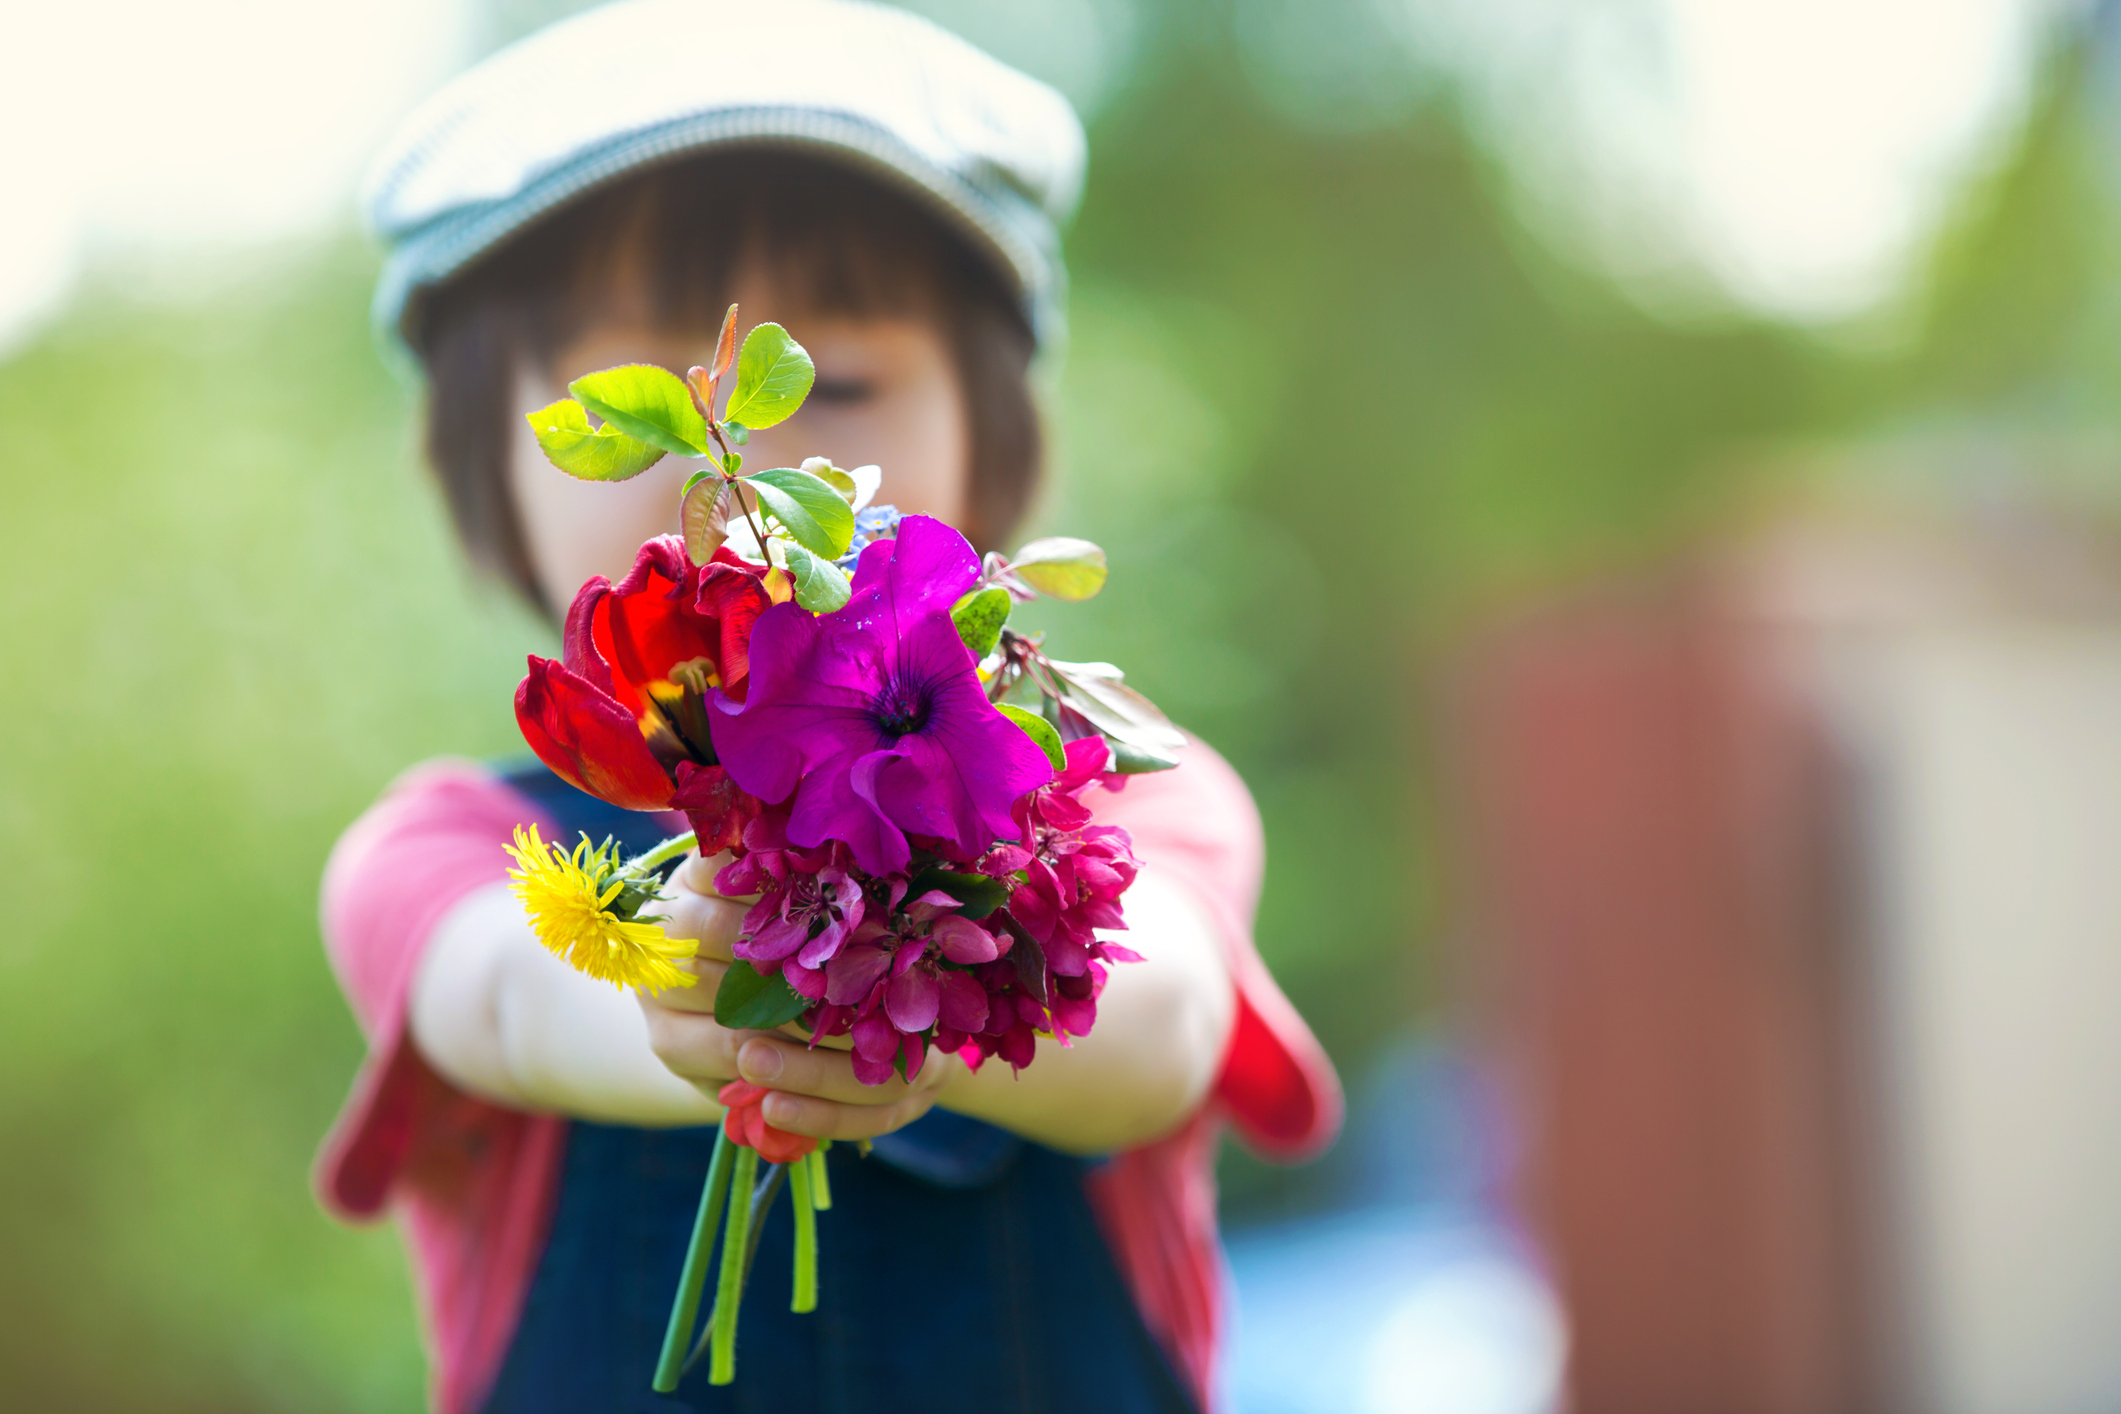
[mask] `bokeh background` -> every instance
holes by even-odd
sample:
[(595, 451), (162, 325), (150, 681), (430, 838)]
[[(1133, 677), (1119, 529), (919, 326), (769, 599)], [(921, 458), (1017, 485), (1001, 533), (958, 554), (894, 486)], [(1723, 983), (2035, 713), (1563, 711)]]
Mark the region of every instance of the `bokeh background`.
[[(1240, 1409), (1963, 1408), (2017, 1413), (2121, 1408), (2121, 1374), (2078, 1349), (2121, 1321), (2111, 1196), (2051, 1213), (2068, 1252), (2063, 1316), (1971, 1372), (1937, 1352), (2030, 1301), (2010, 1265), (1953, 1267), (1942, 1238), (2026, 1192), (1978, 1167), (2011, 1131), (1956, 1130), (1970, 1177), (1926, 1183), (1952, 1146), (1904, 1136), (1934, 1071), (1988, 1078), (2000, 1114), (2038, 1099), (2077, 1137), (2032, 1163), (2113, 1179), (2118, 1082), (2070, 1041), (2121, 955), (2115, 904), (2101, 891), (2121, 829), (2094, 804), (2069, 805), (2114, 764), (2052, 770), (2007, 833), (2084, 889), (2074, 914), (2037, 869), (2000, 879), (1987, 912), (1911, 885), (1901, 902), (1971, 927), (1970, 956), (2010, 958), (2035, 934), (2053, 941), (2021, 996), (2007, 965), (1922, 1046), (1895, 997), (1922, 992), (1920, 949), (1844, 942), (1868, 989), (1784, 1049), (1824, 1060), (1820, 1094), (1871, 1098), (1868, 1120), (1827, 1125), (1795, 1149), (1832, 1155), (1877, 1202), (1833, 1253), (1863, 1249), (1863, 1272), (1819, 1280), (1876, 1318), (1860, 1350), (1795, 1355), (1769, 1338), (1751, 1395), (1658, 1383), (1659, 1352), (1694, 1340), (1580, 1240), (1568, 1194), (1603, 1214), (1570, 1154), (1630, 1156), (1669, 1175), (1677, 1161), (1522, 1058), (1575, 1055), (1551, 1035), (1601, 958), (1509, 921), (1514, 900), (1568, 896), (1513, 832), (1511, 788), (1600, 815), (1595, 711), (1511, 735), (1547, 664), (1643, 624), (1707, 623), (1711, 644), (1770, 645), (1764, 660), (1816, 662), (1823, 628), (1860, 666), (1896, 633), (1999, 615), (2084, 670), (2037, 679), (2095, 748), (2118, 725), (2113, 535), (2121, 509), (2121, 15), (2088, 5), (2007, 0), (935, 0), (917, 7), (1065, 89), (1091, 131), (1091, 176), (1073, 239), (1073, 344), (1055, 402), (1061, 476), (1041, 523), (1107, 545), (1112, 587), (1052, 623), (1069, 655), (1122, 662), (1173, 715), (1225, 751), (1257, 793), (1272, 862), (1258, 938), (1357, 1101), (1343, 1147), (1318, 1166), (1271, 1170), (1233, 1153), (1224, 1188), (1244, 1299)], [(509, 697), (549, 634), (455, 562), (413, 445), (414, 398), (379, 363), (364, 318), (375, 255), (356, 229), (351, 196), (361, 157), (432, 84), (573, 6), (88, 3), (11, 13), (9, 185), (0, 225), (0, 1403), (10, 1409), (402, 1411), (420, 1406), (423, 1375), (404, 1267), (390, 1231), (335, 1228), (316, 1208), (306, 1169), (361, 1054), (327, 969), (314, 918), (317, 875), (336, 833), (410, 762), (517, 750)], [(1793, 832), (1859, 873), (1919, 832), (1882, 805)], [(2001, 708), (1937, 740), (1945, 763), (1976, 764), (2050, 718)], [(1612, 1348), (1593, 1295), (1638, 1312), (1652, 1374), (1585, 1363)], [(1913, 1273), (2003, 1282), (2003, 1313), (1936, 1312)], [(1990, 785), (1903, 807), (1921, 821), (1985, 817)], [(2077, 1349), (2064, 1375), (2013, 1385), (2012, 1350)], [(1646, 842), (1644, 896), (1704, 865)], [(1726, 1184), (1780, 1192), (1771, 1146)], [(2055, 1050), (2036, 1087), (2013, 1088), (2013, 1055)], [(1671, 1004), (1715, 1032), (1719, 1004), (1698, 989)], [(1547, 761), (1553, 774), (1499, 786), (1494, 762)], [(2010, 678), (2008, 651), (1966, 667), (1977, 686)], [(1345, 1362), (1313, 1343), (1363, 1322)], [(1979, 837), (1950, 878), (1986, 877)]]

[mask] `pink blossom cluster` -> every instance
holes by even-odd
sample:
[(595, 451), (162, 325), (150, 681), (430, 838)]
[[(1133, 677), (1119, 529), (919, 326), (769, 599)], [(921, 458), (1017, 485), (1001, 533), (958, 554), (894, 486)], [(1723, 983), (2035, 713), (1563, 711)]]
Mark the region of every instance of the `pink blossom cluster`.
[(968, 860), (946, 839), (917, 837), (907, 870), (874, 875), (859, 868), (844, 841), (802, 848), (788, 839), (789, 809), (770, 807), (746, 827), (735, 858), (716, 878), (717, 891), (729, 896), (760, 895), (744, 920), (735, 953), (765, 975), (779, 974), (810, 1005), (801, 1019), (815, 1038), (850, 1036), (855, 1075), (867, 1084), (920, 1072), (929, 1046), (956, 1053), (975, 1068), (994, 1055), (1019, 1069), (1033, 1059), (1036, 1035), (1049, 1033), (1064, 1043), (1091, 1030), (1109, 963), (1139, 960), (1139, 955), (1095, 933), (1126, 928), (1119, 899), (1139, 869), (1126, 830), (1093, 824), (1082, 795), (1101, 784), (1117, 790), (1125, 778), (1107, 775), (1111, 750), (1101, 737), (1069, 743), (1066, 768), (1056, 779), (1019, 797), (1012, 810), (1018, 836)]

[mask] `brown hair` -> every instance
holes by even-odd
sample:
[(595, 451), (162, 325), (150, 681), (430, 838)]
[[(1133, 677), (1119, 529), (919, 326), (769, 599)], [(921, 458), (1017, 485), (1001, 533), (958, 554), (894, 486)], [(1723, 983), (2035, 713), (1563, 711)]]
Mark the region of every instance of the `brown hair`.
[(717, 326), (740, 261), (752, 250), (771, 250), (777, 285), (809, 312), (863, 316), (917, 314), (934, 320), (949, 345), (967, 406), (971, 469), (968, 536), (984, 551), (1009, 534), (1028, 504), (1039, 474), (1043, 440), (1028, 377), (1035, 341), (1006, 277), (916, 197), (847, 166), (797, 150), (748, 148), (699, 155), (639, 172), (549, 215), (419, 298), (409, 309), (405, 332), (427, 375), (426, 448), (461, 541), (476, 566), (501, 578), (547, 614), (512, 493), (509, 473), (516, 376), (526, 360), (547, 361), (589, 324), (622, 256), (638, 261), (649, 306), (670, 326), (711, 331)]

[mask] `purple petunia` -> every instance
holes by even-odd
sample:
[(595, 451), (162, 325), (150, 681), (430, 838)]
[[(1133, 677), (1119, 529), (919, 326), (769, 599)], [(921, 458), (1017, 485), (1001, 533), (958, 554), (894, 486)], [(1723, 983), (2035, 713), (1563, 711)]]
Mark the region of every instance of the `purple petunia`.
[(874, 542), (863, 551), (846, 607), (817, 617), (793, 603), (780, 604), (759, 617), (751, 637), (749, 694), (741, 704), (717, 692), (713, 739), (723, 767), (743, 789), (771, 803), (793, 799), (787, 830), (790, 842), (808, 849), (843, 840), (864, 872), (878, 875), (906, 870), (911, 854), (908, 835), (935, 839), (968, 860), (1016, 832), (1010, 806), (1054, 775), (1041, 749), (987, 701), (972, 657), (950, 617), (951, 606), (978, 580), (979, 558), (962, 535), (930, 517), (906, 516), (895, 539)]

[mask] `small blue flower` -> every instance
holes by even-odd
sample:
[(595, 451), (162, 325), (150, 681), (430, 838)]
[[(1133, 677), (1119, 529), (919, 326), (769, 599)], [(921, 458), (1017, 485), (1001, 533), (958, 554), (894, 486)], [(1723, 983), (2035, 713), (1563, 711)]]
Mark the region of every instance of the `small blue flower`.
[(877, 540), (897, 537), (901, 514), (895, 507), (887, 505), (872, 505), (856, 513), (854, 531), (847, 553), (834, 563), (845, 572), (852, 575), (862, 551), (869, 544)]

